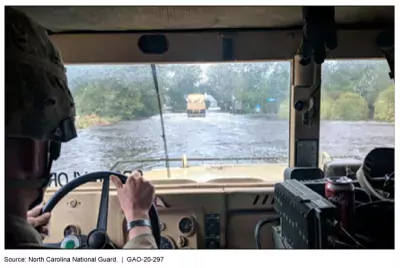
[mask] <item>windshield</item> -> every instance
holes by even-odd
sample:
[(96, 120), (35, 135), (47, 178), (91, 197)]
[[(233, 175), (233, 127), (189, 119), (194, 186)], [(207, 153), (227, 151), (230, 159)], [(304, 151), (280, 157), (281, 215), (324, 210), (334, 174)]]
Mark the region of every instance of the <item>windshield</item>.
[(322, 161), (333, 159), (356, 159), (363, 160), (367, 153), (377, 147), (394, 147), (395, 141), (395, 131), (394, 118), (395, 114), (394, 91), (394, 81), (389, 78), (390, 70), (386, 60), (344, 60), (340, 61), (326, 61), (322, 66), (321, 110), (320, 115), (321, 119), (320, 134), (320, 152)]
[[(122, 65), (66, 65), (69, 85), (76, 102), (78, 138), (63, 145), (61, 156), (54, 164), (53, 173), (56, 185), (88, 172), (113, 169), (121, 172), (138, 168), (145, 171), (165, 167), (168, 156), (170, 168), (182, 166), (182, 156), (186, 155), (189, 167), (207, 165), (268, 164), (270, 168), (279, 167), (276, 177), (282, 177), (284, 168), (288, 165), (289, 147), (289, 110), (291, 62), (266, 62), (260, 63), (173, 64), (155, 65), (165, 133), (163, 132), (157, 93), (150, 64)], [(394, 146), (394, 110), (390, 110), (394, 103), (392, 85), (389, 80), (387, 63), (383, 61), (358, 61), (354, 63), (334, 61), (323, 65), (321, 142), (320, 151), (336, 157), (362, 157), (375, 146)], [(167, 152), (164, 146), (163, 134), (166, 142)], [(355, 100), (358, 105), (348, 105)], [(393, 101), (389, 105), (384, 101)]]

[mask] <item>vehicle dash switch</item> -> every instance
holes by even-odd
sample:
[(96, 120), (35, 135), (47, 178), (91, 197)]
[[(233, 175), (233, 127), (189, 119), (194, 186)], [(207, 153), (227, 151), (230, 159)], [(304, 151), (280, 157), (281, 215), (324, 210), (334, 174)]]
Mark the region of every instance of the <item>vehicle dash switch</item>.
[(205, 234), (205, 244), (206, 248), (211, 249), (220, 248), (220, 215), (218, 214), (207, 214), (205, 217), (205, 229), (206, 227)]

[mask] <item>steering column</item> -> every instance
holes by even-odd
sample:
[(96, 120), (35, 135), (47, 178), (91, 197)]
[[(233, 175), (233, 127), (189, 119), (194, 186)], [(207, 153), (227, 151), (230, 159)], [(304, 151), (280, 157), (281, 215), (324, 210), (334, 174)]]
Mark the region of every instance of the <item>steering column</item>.
[[(106, 232), (107, 230), (108, 212), (110, 177), (111, 175), (115, 175), (120, 179), (122, 183), (126, 183), (127, 177), (124, 175), (119, 173), (107, 171), (102, 171), (98, 172), (95, 172), (83, 175), (69, 182), (63, 186), (51, 197), (43, 208), (42, 213), (51, 212), (54, 208), (61, 200), (64, 197), (69, 193), (78, 187), (89, 182), (93, 182), (103, 178), (103, 183), (97, 225), (88, 235), (71, 235), (72, 247), (68, 244), (66, 245), (65, 240), (59, 243), (51, 244), (45, 244), (50, 247), (64, 248), (99, 249), (116, 248), (116, 247), (109, 238)], [(151, 225), (152, 233), (155, 239), (158, 248), (160, 248), (160, 243), (161, 233), (158, 215), (154, 203), (149, 210), (149, 216)], [(74, 241), (78, 242), (79, 247), (73, 247)]]

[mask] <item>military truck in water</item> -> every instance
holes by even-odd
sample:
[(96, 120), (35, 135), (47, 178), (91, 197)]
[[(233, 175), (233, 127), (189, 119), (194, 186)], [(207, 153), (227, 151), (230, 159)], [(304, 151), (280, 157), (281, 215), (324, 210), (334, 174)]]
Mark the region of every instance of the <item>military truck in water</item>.
[(206, 115), (206, 108), (207, 110), (206, 103), (206, 96), (203, 94), (194, 93), (196, 94), (189, 94), (186, 99), (187, 101), (187, 113), (188, 117), (205, 117)]

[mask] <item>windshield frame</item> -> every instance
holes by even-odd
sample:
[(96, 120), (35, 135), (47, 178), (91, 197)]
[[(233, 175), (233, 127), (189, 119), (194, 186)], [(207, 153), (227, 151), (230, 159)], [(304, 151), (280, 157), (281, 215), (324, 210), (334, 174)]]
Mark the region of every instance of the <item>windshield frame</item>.
[[(138, 46), (133, 45), (138, 43), (144, 32), (118, 33), (92, 33), (66, 34), (60, 33), (50, 36), (60, 49), (66, 64), (122, 64), (127, 63), (131, 64), (140, 63), (191, 63), (245, 61), (278, 61), (282, 60), (291, 62), (291, 103), (307, 98), (317, 87), (317, 92), (314, 96), (314, 101), (317, 107), (320, 103), (320, 92), (321, 66), (313, 63), (305, 67), (299, 64), (299, 57), (295, 56), (303, 34), (301, 30), (278, 30), (270, 31), (248, 30), (238, 30), (227, 35), (217, 31), (191, 32), (170, 32), (162, 33), (168, 40), (169, 50), (162, 55), (147, 54), (142, 52)], [(384, 59), (383, 54), (373, 41), (383, 29), (365, 29), (361, 30), (347, 29), (338, 29), (338, 35), (339, 43), (338, 47), (327, 55), (327, 59)], [(289, 151), (289, 167), (302, 166), (319, 167), (319, 157), (315, 155), (314, 161), (305, 164), (298, 161), (302, 156), (319, 153), (319, 121), (311, 128), (302, 124), (302, 114), (295, 111), (293, 105), (290, 106)], [(229, 53), (225, 53), (223, 44), (227, 39), (234, 49)], [(297, 144), (302, 140), (309, 140), (314, 141), (313, 148)], [(260, 43), (268, 44), (260, 46)]]

